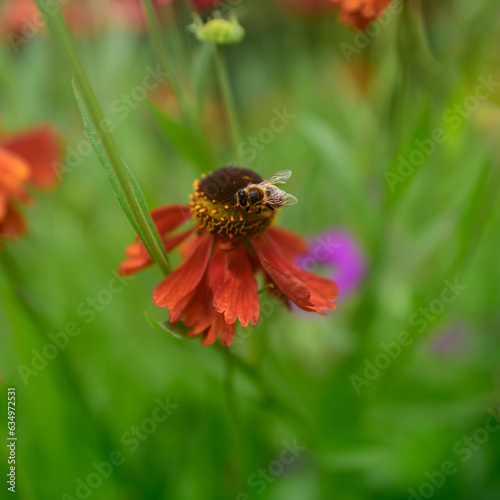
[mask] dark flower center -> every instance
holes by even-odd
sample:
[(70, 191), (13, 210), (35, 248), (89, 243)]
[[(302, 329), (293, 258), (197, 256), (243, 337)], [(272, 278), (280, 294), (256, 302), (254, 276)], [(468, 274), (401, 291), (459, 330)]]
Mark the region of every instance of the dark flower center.
[(265, 207), (258, 213), (249, 213), (242, 207), (238, 205), (235, 196), (240, 190), (244, 189), (250, 184), (258, 184), (263, 181), (262, 177), (249, 169), (237, 167), (223, 167), (194, 182), (195, 193), (190, 196), (192, 210), (198, 226), (210, 233), (225, 235), (250, 235), (262, 232), (273, 222), (274, 212)]

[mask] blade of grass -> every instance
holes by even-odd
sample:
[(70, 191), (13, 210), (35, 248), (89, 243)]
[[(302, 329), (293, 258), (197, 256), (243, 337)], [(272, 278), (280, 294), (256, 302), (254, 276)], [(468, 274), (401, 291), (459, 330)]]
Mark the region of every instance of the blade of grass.
[(58, 3), (54, 0), (36, 0), (39, 9), (55, 42), (66, 62), (73, 77), (73, 88), (86, 130), (115, 195), (122, 209), (153, 259), (159, 266), (166, 276), (170, 271), (170, 267), (166, 253), (161, 245), (160, 238), (155, 229), (145, 202), (135, 181), (123, 161), (113, 138), (106, 127), (106, 121), (94, 93), (77, 53), (75, 45), (60, 11)]

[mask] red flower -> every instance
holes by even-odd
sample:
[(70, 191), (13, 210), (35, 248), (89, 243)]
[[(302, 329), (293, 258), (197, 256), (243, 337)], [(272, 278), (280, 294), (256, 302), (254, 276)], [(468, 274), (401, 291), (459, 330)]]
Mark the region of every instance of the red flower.
[(49, 126), (41, 126), (22, 133), (0, 138), (0, 246), (4, 238), (12, 239), (23, 234), (26, 228), (25, 222), (15, 206), (19, 202), (25, 203), (29, 201), (29, 197), (26, 191), (27, 186), (31, 184), (40, 189), (50, 188), (56, 180), (56, 173), (52, 165), (59, 157), (60, 146), (57, 134)]
[(370, 23), (380, 17), (385, 9), (389, 6), (392, 0), (331, 0), (332, 3), (340, 8), (340, 18), (342, 22), (355, 28), (362, 31), (366, 30)]
[[(184, 260), (174, 271), (157, 285), (153, 293), (153, 303), (168, 309), (172, 325), (182, 319), (185, 326), (190, 327), (189, 336), (202, 335), (202, 345), (213, 344), (220, 333), (222, 346), (231, 346), (235, 333), (235, 325), (237, 318), (243, 327), (257, 324), (260, 311), (256, 273), (262, 271), (271, 293), (279, 297), (287, 306), (292, 302), (304, 310), (324, 314), (323, 310), (335, 309), (334, 301), (338, 295), (337, 286), (332, 280), (303, 271), (293, 264), (296, 256), (307, 252), (307, 244), (301, 237), (289, 231), (272, 226), (277, 210), (264, 207), (260, 213), (249, 213), (236, 204), (235, 193), (251, 183), (260, 183), (263, 179), (251, 170), (237, 167), (224, 167), (194, 183), (195, 190), (190, 205), (171, 205), (152, 210), (151, 214), (167, 252), (179, 245)], [(153, 261), (137, 237), (136, 242), (128, 246), (125, 253), (127, 258), (119, 267), (119, 274), (130, 275), (151, 265)], [(174, 235), (171, 234), (192, 217), (197, 222), (195, 226)]]

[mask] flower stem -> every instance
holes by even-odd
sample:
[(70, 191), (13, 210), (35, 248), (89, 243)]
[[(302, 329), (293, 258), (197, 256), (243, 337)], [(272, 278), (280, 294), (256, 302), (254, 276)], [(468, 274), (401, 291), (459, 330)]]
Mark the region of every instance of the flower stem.
[(153, 259), (165, 274), (170, 273), (170, 267), (166, 253), (161, 244), (159, 236), (155, 229), (140, 190), (134, 180), (121, 157), (115, 142), (109, 130), (92, 88), (77, 53), (75, 45), (60, 11), (58, 3), (54, 0), (36, 0), (38, 7), (44, 18), (54, 40), (65, 60), (74, 79), (78, 95), (81, 99), (79, 105), (85, 122), (88, 117), (87, 132), (122, 209), (129, 219), (132, 225)]
[(242, 136), (237, 116), (234, 98), (229, 81), (226, 65), (224, 46), (220, 45), (215, 45), (216, 53), (215, 57), (217, 73), (220, 87), (228, 115), (231, 131), (235, 156), (239, 164), (241, 164), (241, 159), (239, 151), (239, 147), (242, 143)]
[(225, 391), (227, 403), (229, 425), (231, 435), (233, 458), (232, 462), (233, 472), (230, 476), (233, 478), (236, 494), (243, 489), (243, 467), (241, 450), (243, 449), (241, 445), (240, 432), (239, 417), (234, 386), (234, 374), (235, 362), (233, 356), (226, 356), (226, 363)]

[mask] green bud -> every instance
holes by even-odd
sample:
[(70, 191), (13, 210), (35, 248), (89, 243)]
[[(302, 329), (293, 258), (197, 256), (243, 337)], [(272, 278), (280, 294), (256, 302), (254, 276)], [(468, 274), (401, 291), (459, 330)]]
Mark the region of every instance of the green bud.
[(209, 42), (217, 44), (229, 44), (241, 42), (245, 34), (245, 30), (239, 23), (236, 17), (231, 17), (231, 19), (227, 20), (221, 17), (216, 17), (204, 23), (200, 17), (196, 16), (193, 23), (190, 28), (195, 34), (198, 40), (205, 42)]

